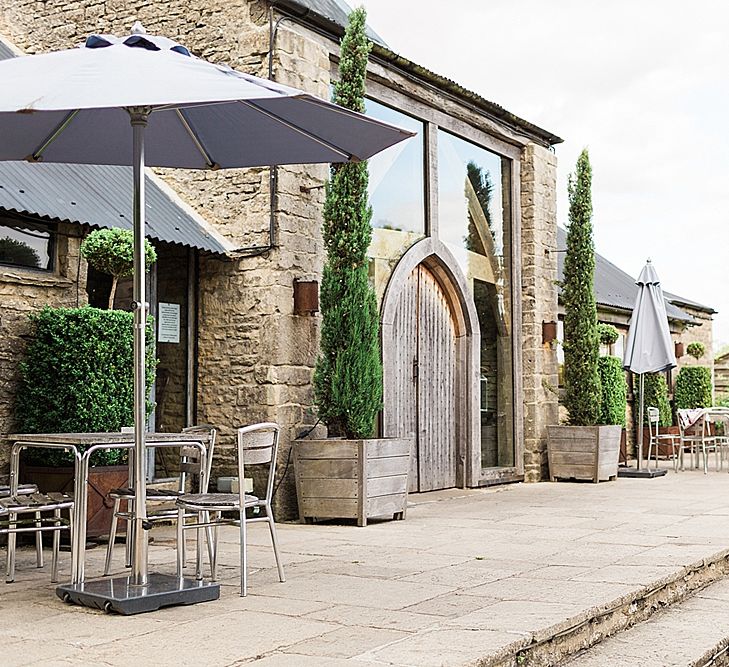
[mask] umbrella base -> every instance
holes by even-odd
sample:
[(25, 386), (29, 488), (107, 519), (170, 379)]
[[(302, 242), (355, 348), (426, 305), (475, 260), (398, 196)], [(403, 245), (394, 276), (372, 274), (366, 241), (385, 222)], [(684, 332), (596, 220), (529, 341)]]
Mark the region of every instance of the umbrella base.
[(644, 468), (639, 470), (630, 466), (629, 468), (618, 468), (618, 477), (623, 478), (644, 478), (648, 479), (666, 475), (668, 471), (667, 469), (650, 469)]
[(187, 578), (180, 579), (176, 576), (160, 574), (149, 574), (147, 586), (134, 585), (130, 576), (103, 579), (80, 584), (67, 584), (56, 587), (56, 595), (67, 603), (104, 610), (109, 613), (114, 612), (124, 615), (130, 615), (158, 610), (162, 607), (176, 605), (187, 605), (216, 600), (220, 598), (220, 585)]

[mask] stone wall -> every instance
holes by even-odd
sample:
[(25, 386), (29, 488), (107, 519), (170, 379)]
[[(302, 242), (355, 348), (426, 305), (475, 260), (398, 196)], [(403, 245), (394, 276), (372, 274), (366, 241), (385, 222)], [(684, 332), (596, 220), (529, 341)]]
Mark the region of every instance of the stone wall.
[(556, 155), (544, 148), (531, 144), (523, 150), (521, 166), (522, 317), (524, 424), (524, 469), (526, 481), (538, 481), (547, 477), (547, 455), (546, 451), (547, 425), (558, 423), (558, 372), (556, 351), (552, 344), (542, 344), (542, 321), (557, 321), (557, 289), (555, 283), (557, 277), (556, 200)]
[[(85, 304), (87, 300), (84, 286), (86, 279), (86, 263), (79, 258), (80, 230), (78, 226), (59, 224), (56, 245), (55, 268), (51, 273), (11, 267), (0, 267), (0, 434), (7, 434), (16, 431), (13, 414), (18, 377), (18, 362), (23, 356), (27, 339), (31, 328), (29, 316), (47, 305), (55, 307), (74, 307)], [(7, 479), (9, 454), (8, 441), (0, 439), (0, 483)]]

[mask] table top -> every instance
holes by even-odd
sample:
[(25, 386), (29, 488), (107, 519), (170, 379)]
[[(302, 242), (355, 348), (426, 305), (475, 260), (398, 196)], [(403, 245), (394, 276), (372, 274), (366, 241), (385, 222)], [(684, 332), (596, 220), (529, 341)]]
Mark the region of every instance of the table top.
[[(31, 442), (78, 445), (111, 444), (119, 444), (134, 443), (134, 433), (104, 432), (102, 433), (60, 433), (38, 434), (8, 434), (7, 439), (13, 442)], [(207, 433), (169, 433), (153, 432), (145, 434), (147, 442), (203, 442), (207, 440)]]

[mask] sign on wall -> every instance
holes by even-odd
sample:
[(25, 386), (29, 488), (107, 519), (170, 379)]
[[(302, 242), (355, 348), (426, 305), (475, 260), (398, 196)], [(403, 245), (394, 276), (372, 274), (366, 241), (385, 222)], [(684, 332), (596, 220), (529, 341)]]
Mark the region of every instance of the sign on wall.
[(168, 303), (159, 302), (158, 307), (158, 342), (163, 343), (180, 343), (180, 304)]

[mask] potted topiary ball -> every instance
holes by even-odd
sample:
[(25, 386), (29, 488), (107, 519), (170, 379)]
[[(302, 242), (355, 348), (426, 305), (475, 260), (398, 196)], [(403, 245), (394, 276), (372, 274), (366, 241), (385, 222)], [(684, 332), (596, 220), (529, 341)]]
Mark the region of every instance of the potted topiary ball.
[[(371, 237), (371, 210), (367, 202), (368, 173), (366, 161), (332, 165), (324, 210), (323, 236), (327, 252), (321, 287), (321, 305), (322, 321), (320, 351), (314, 378), (315, 400), (319, 417), (328, 427), (329, 439), (295, 441), (293, 447), (299, 515), (305, 521), (320, 518), (353, 518), (363, 527), (369, 518), (383, 516), (404, 518), (406, 509), (411, 440), (395, 438), (374, 438), (376, 417), (382, 405), (382, 374), (377, 299), (369, 282), (367, 252)], [(359, 9), (350, 14), (348, 27), (342, 42), (339, 68), (340, 79), (335, 85), (334, 101), (349, 109), (364, 113), (365, 76), (370, 45), (365, 34), (366, 11)]]

